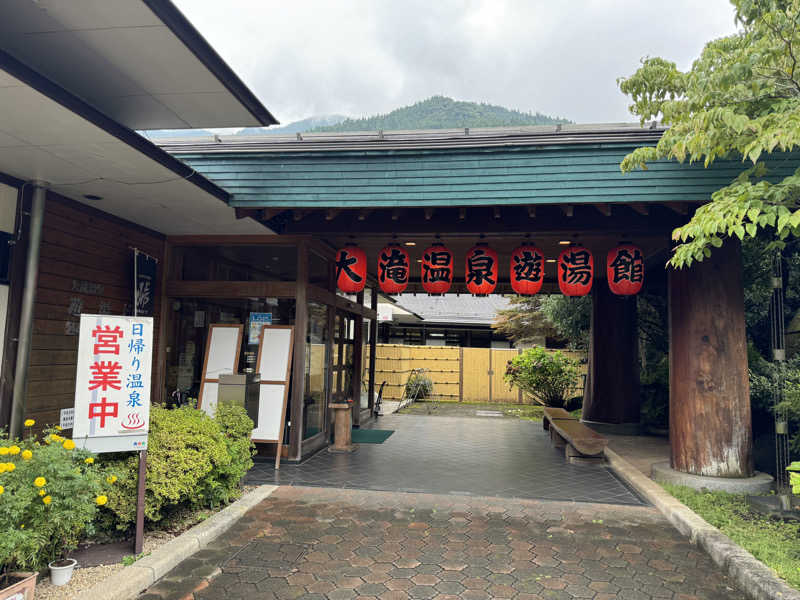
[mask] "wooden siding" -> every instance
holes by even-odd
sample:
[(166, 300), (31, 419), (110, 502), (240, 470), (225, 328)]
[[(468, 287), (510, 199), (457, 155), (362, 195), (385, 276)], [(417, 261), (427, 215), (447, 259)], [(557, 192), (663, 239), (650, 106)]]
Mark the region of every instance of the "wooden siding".
[[(35, 419), (38, 425), (58, 423), (60, 409), (73, 406), (78, 342), (79, 313), (129, 314), (132, 301), (133, 246), (159, 259), (159, 274), (162, 262), (164, 242), (160, 235), (66, 199), (49, 194), (44, 219), (38, 285), (34, 310), (33, 334), (25, 417)], [(157, 320), (161, 302), (155, 302), (156, 321), (154, 331), (159, 331)], [(158, 371), (154, 365), (154, 383)], [(158, 355), (155, 347), (153, 357)]]
[[(682, 202), (706, 202), (713, 191), (728, 183), (747, 166), (738, 160), (718, 161), (711, 168), (668, 161), (653, 163), (648, 170), (622, 174), (619, 167), (621, 161), (635, 146), (628, 144), (600, 144), (571, 147), (520, 147), (460, 150), (349, 153), (341, 152), (295, 153), (201, 153), (181, 154), (180, 158), (202, 174), (233, 194), (232, 205), (238, 207), (342, 207), (447, 206), (582, 203)], [(774, 166), (774, 176), (785, 177), (800, 164), (800, 153), (770, 156), (767, 160)]]

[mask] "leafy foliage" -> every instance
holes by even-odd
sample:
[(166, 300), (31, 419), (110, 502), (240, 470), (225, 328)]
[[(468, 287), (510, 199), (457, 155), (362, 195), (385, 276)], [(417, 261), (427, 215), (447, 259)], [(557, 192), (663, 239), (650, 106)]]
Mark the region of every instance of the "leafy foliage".
[(568, 393), (575, 385), (578, 378), (578, 370), (577, 363), (559, 351), (549, 351), (539, 347), (534, 347), (526, 350), (508, 362), (505, 377), (507, 384), (516, 386), (542, 404), (554, 407), (564, 407), (568, 397)]
[(406, 383), (405, 392), (407, 398), (422, 399), (432, 396), (434, 384), (432, 379), (428, 375), (423, 372), (418, 372), (411, 375)]
[(454, 100), (443, 96), (435, 96), (408, 106), (396, 109), (387, 114), (357, 119), (347, 119), (337, 124), (315, 128), (310, 132), (332, 132), (394, 130), (495, 127), (510, 126), (543, 125), (569, 123), (570, 121), (557, 117), (552, 117), (538, 113), (525, 113), (489, 104)]
[(75, 548), (83, 535), (93, 531), (93, 524), (98, 508), (98, 498), (106, 494), (112, 482), (106, 479), (107, 473), (94, 463), (94, 456), (88, 452), (76, 449), (72, 441), (60, 437), (54, 429), (47, 429), (42, 440), (31, 436), (22, 440), (0, 439), (0, 490), (0, 570), (39, 569)]
[(531, 343), (556, 332), (554, 325), (549, 321), (541, 308), (543, 297), (539, 295), (529, 296), (521, 296), (515, 295), (510, 297), (510, 303), (508, 308), (497, 311), (496, 319), (492, 325), (493, 329), (506, 336), (506, 338), (518, 344)]
[(679, 242), (670, 261), (672, 266), (683, 268), (710, 255), (712, 247), (720, 247), (725, 237), (755, 238), (762, 229), (768, 231), (774, 243), (781, 247), (787, 237), (800, 231), (800, 169), (781, 179), (772, 178), (762, 157), (775, 151), (790, 152), (800, 144), (800, 72), (797, 68), (797, 59), (800, 54), (800, 0), (732, 0), (741, 29), (736, 34), (709, 42), (688, 72), (680, 72), (674, 63), (661, 58), (646, 58), (635, 74), (618, 81), (621, 90), (632, 98), (631, 111), (644, 122), (661, 116), (668, 129), (655, 147), (641, 147), (626, 156), (621, 165), (623, 172), (647, 167), (647, 163), (661, 159), (701, 162), (707, 167), (719, 158), (740, 158), (750, 166), (727, 185), (712, 194), (711, 201), (698, 209), (689, 223), (675, 230), (672, 237)]
[(553, 323), (558, 333), (564, 338), (568, 340), (570, 347), (578, 349), (586, 349), (588, 345), (592, 304), (591, 296), (575, 297), (568, 297), (560, 295), (550, 295), (542, 299), (541, 308), (543, 313), (549, 322)]
[[(242, 407), (220, 404), (214, 420), (198, 409), (187, 406), (172, 410), (159, 406), (152, 406), (148, 448), (145, 505), (145, 518), (151, 522), (157, 522), (166, 516), (169, 511), (188, 506), (195, 508), (219, 505), (237, 496), (239, 482), (252, 464), (252, 444), (249, 437), (254, 425)], [(119, 474), (119, 484), (108, 496), (108, 507), (114, 513), (117, 529), (128, 529), (135, 522), (138, 457), (126, 456), (111, 460), (110, 464)]]

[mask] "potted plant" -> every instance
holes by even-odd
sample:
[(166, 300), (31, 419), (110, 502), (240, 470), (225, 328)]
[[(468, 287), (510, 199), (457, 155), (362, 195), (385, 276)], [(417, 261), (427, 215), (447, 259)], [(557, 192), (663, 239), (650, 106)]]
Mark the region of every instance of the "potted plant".
[(57, 428), (46, 430), (40, 439), (29, 432), (35, 422), (29, 420), (25, 422), (29, 435), (23, 439), (10, 439), (0, 435), (0, 600), (32, 600), (37, 570), (50, 563), (55, 569), (54, 583), (64, 580), (75, 566), (71, 559), (65, 564), (60, 563), (86, 533), (91, 533), (97, 508), (106, 502), (105, 490), (115, 478), (104, 473), (95, 464), (95, 457), (87, 451), (77, 449), (73, 441), (60, 436)]

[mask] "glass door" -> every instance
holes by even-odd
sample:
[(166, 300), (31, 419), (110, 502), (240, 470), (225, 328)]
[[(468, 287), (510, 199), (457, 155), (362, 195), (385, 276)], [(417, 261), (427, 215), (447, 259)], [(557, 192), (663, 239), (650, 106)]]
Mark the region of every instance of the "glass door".
[(354, 400), (353, 395), (354, 356), (355, 346), (355, 318), (348, 313), (336, 310), (335, 317), (333, 343), (332, 380), (331, 401), (335, 403), (342, 403)]

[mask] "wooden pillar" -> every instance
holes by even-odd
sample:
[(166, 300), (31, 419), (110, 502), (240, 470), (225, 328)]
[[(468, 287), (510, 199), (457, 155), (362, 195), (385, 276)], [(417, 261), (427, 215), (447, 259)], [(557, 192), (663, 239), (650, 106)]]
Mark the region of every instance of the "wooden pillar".
[[(368, 405), (372, 414), (374, 406), (375, 376), (377, 338), (377, 331), (378, 323), (377, 318), (373, 318), (370, 322), (369, 339), (370, 354), (369, 355), (369, 376), (368, 399)], [(371, 294), (370, 306), (372, 310), (377, 312), (378, 304), (378, 292), (376, 287), (372, 287)]]
[[(295, 341), (293, 349), (293, 362), (290, 405), (291, 409), (291, 426), (289, 430), (289, 457), (294, 460), (299, 460), (302, 452), (301, 446), (303, 433), (302, 429), (304, 405), (304, 394), (305, 376), (304, 378), (308, 315), (307, 306), (308, 267), (308, 248), (305, 241), (301, 241), (298, 245), (297, 260), (297, 269), (295, 319)], [(282, 448), (277, 448), (278, 452), (282, 452)]]
[(710, 257), (685, 269), (669, 271), (670, 369), (670, 423), (671, 461), (673, 469), (697, 475), (727, 477), (747, 477), (753, 474), (752, 437), (740, 246), (739, 242), (731, 240), (712, 252)]
[(593, 285), (590, 339), (589, 343), (587, 373), (584, 392), (582, 419), (594, 423), (613, 425), (637, 425), (640, 421), (640, 388), (638, 354), (637, 302), (635, 297), (618, 297), (611, 292), (605, 279), (596, 279)]

